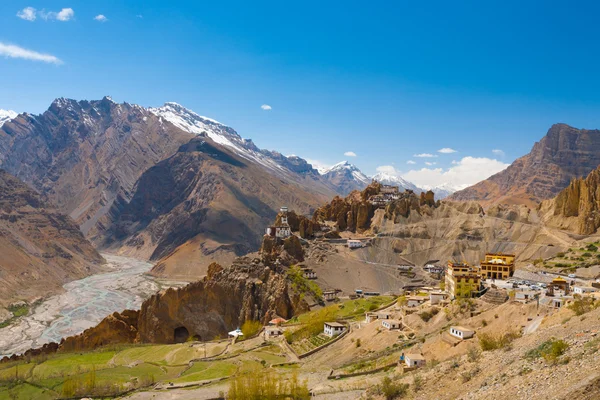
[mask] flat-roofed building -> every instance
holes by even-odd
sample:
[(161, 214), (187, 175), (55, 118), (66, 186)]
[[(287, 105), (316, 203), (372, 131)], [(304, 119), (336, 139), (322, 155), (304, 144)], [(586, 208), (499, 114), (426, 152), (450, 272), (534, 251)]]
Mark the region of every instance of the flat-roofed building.
[(449, 262), (445, 277), (445, 290), (452, 299), (457, 298), (465, 298), (472, 297), (480, 290), (481, 280), (480, 269), (475, 266), (471, 266), (466, 263), (457, 263)]
[(452, 326), (449, 331), (449, 333), (453, 336), (458, 338), (462, 340), (474, 337), (475, 331), (472, 329), (460, 326)]
[(398, 329), (400, 329), (402, 325), (401, 321), (393, 319), (385, 319), (381, 321), (382, 328), (383, 327), (389, 330)]
[(343, 324), (336, 322), (326, 322), (324, 325), (324, 334), (330, 337), (334, 337), (339, 335), (343, 333), (346, 328)]
[(480, 264), (481, 277), (484, 279), (499, 279), (506, 280), (514, 275), (515, 267), (515, 255), (511, 254), (495, 253), (487, 253), (484, 260), (482, 260)]

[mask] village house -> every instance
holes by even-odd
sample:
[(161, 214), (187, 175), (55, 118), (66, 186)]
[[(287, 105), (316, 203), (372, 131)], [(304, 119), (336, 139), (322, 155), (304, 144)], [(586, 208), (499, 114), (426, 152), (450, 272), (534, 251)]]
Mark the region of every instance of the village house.
[(576, 294), (582, 295), (595, 292), (599, 289), (592, 287), (574, 286), (573, 289), (573, 293)]
[(387, 312), (378, 312), (377, 314), (377, 318), (380, 319), (391, 319), (391, 313)]
[(283, 332), (282, 329), (276, 326), (271, 326), (266, 328), (265, 329), (265, 336), (269, 338), (276, 337), (280, 336)]
[(228, 336), (236, 338), (240, 336), (243, 336), (243, 331), (242, 333), (241, 329), (237, 328), (237, 329), (228, 333)]
[(428, 297), (422, 296), (412, 296), (407, 298), (407, 306), (410, 307), (417, 307), (419, 306), (427, 300), (428, 300)]
[(347, 241), (347, 245), (349, 249), (359, 248), (363, 247), (363, 244), (361, 240), (352, 239), (348, 239)]
[(497, 279), (506, 280), (514, 275), (515, 268), (515, 255), (498, 253), (487, 253), (484, 260), (481, 261), (480, 266), (481, 277), (484, 279)]
[(453, 336), (458, 338), (462, 340), (471, 338), (474, 336), (475, 332), (474, 330), (460, 326), (452, 326), (449, 331), (449, 333)]
[(393, 319), (385, 319), (381, 321), (382, 328), (383, 327), (389, 330), (398, 329), (400, 329), (402, 325), (401, 321)]
[(279, 317), (277, 317), (269, 321), (269, 325), (281, 325), (287, 321), (286, 319)]
[(535, 297), (538, 293), (534, 291), (529, 290), (527, 291), (519, 291), (515, 292), (515, 296), (514, 300), (522, 303), (526, 303), (534, 299), (535, 299)]
[(301, 270), (303, 274), (303, 277), (307, 279), (317, 279), (317, 275), (315, 271), (313, 269), (309, 268), (302, 268)]
[(343, 333), (346, 328), (343, 324), (336, 322), (326, 322), (324, 325), (324, 334), (330, 337), (334, 337), (339, 335)]
[(431, 305), (436, 305), (441, 303), (444, 302), (447, 295), (445, 292), (437, 291), (432, 291), (434, 292), (430, 292), (429, 298), (431, 303)]
[(565, 303), (565, 299), (561, 298), (555, 298), (553, 299), (552, 300), (552, 304), (555, 309), (561, 308), (564, 304)]
[(371, 312), (366, 312), (365, 315), (365, 319), (366, 323), (370, 323), (371, 322), (378, 319), (378, 317), (377, 313)]
[(337, 292), (334, 290), (330, 291), (327, 291), (323, 292), (323, 296), (324, 300), (328, 301), (332, 301), (336, 299), (337, 297)]
[(405, 354), (404, 357), (405, 365), (409, 368), (419, 368), (426, 365), (426, 360), (423, 355), (419, 354)]
[(449, 262), (445, 278), (445, 289), (451, 299), (472, 297), (479, 292), (481, 285), (481, 277), (479, 268), (475, 266), (471, 266), (466, 263), (457, 263)]

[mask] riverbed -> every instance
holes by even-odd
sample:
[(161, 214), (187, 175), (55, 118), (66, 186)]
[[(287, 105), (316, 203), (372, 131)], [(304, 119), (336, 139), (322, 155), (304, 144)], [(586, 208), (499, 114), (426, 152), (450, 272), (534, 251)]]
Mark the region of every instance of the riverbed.
[(23, 352), (30, 348), (36, 348), (48, 342), (59, 342), (62, 338), (80, 333), (84, 330), (97, 324), (104, 318), (114, 312), (126, 309), (139, 309), (143, 301), (161, 288), (159, 283), (146, 273), (152, 268), (153, 264), (140, 260), (108, 254), (102, 254), (107, 263), (105, 272), (67, 283), (63, 287), (65, 292), (48, 298), (38, 305), (26, 316), (21, 318), (8, 327), (0, 329), (0, 357)]

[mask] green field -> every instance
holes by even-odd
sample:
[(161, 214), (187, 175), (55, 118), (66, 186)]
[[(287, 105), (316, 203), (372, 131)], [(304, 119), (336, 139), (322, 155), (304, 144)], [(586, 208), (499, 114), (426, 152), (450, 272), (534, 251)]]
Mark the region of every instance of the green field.
[(378, 308), (393, 301), (395, 299), (391, 296), (376, 296), (372, 297), (369, 297), (345, 301), (341, 303), (328, 306), (322, 309), (313, 311), (303, 314), (288, 321), (288, 324), (293, 323), (305, 323), (312, 320), (319, 315), (326, 314), (332, 319), (342, 319), (352, 317), (364, 317), (364, 313)]

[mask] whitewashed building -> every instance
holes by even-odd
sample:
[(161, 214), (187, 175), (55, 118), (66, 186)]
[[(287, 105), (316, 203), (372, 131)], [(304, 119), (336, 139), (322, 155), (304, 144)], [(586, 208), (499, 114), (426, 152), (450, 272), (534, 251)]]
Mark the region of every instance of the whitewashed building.
[(352, 239), (348, 239), (347, 242), (347, 244), (348, 248), (352, 249), (355, 248), (359, 248), (363, 247), (363, 244), (361, 240)]
[(405, 363), (407, 367), (412, 368), (418, 368), (426, 365), (426, 360), (423, 355), (419, 354), (406, 354), (404, 357)]
[(475, 332), (474, 330), (460, 326), (452, 326), (449, 331), (451, 335), (458, 338), (462, 340), (466, 339), (471, 338), (474, 336)]
[(381, 321), (382, 328), (383, 327), (389, 330), (398, 329), (400, 329), (402, 325), (401, 321), (393, 319), (385, 319)]
[(336, 322), (326, 322), (324, 325), (324, 334), (330, 337), (334, 337), (339, 335), (343, 333), (344, 332), (346, 328), (343, 324)]

